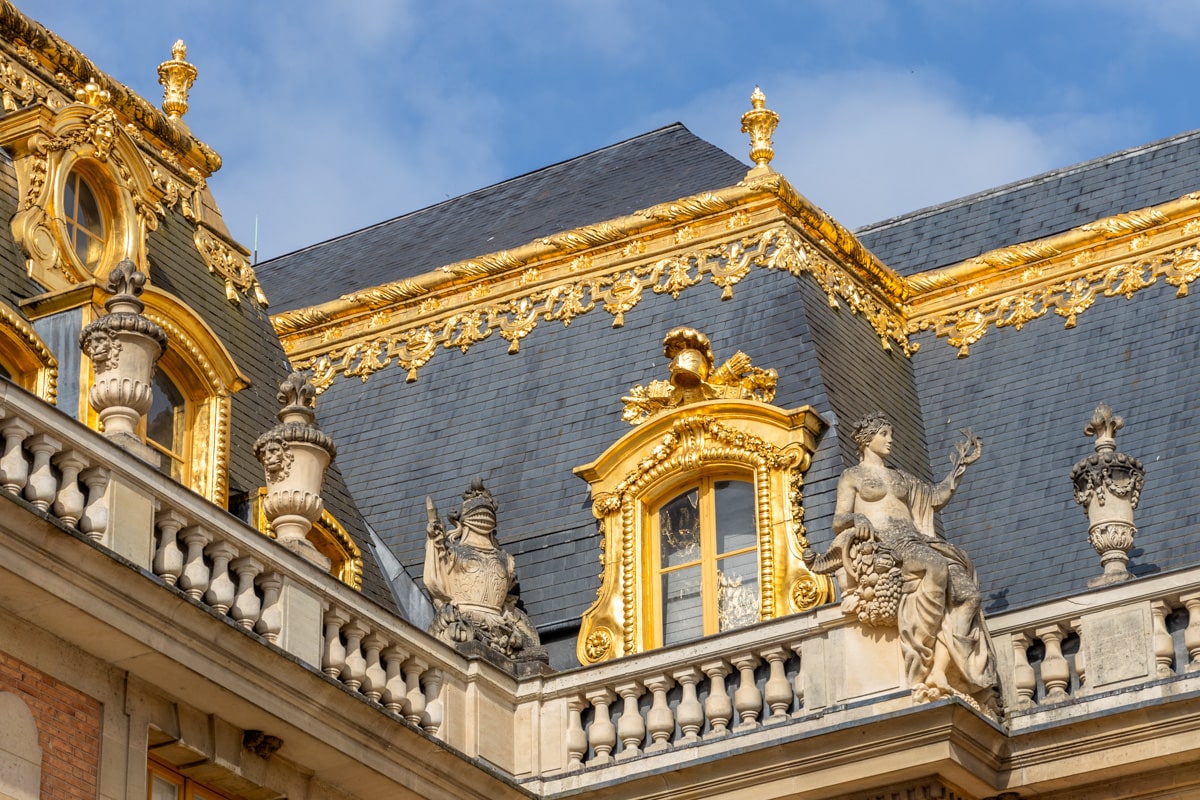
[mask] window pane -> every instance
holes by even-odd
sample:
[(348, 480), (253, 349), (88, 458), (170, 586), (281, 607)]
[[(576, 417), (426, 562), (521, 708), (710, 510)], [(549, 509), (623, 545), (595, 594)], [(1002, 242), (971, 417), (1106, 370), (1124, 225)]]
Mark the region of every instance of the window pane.
[(103, 219), (100, 211), (100, 207), (96, 196), (87, 182), (80, 176), (78, 184), (78, 214), (76, 218), (79, 225), (93, 235), (102, 239), (104, 235)]
[(718, 614), (719, 630), (724, 631), (742, 627), (758, 621), (760, 601), (758, 583), (758, 554), (756, 549), (718, 561), (717, 581), (718, 585)]
[(659, 512), (659, 522), (661, 558), (660, 569), (689, 563), (699, 559), (700, 529), (698, 507), (698, 490), (693, 490), (677, 497), (662, 507)]
[(701, 581), (700, 566), (696, 565), (662, 575), (663, 637), (663, 644), (666, 645), (698, 638), (703, 635), (703, 610), (701, 596)]
[(179, 786), (157, 775), (151, 775), (151, 785), (150, 800), (178, 800), (180, 796)]
[(750, 483), (743, 481), (717, 481), (714, 485), (716, 517), (716, 531), (717, 553), (721, 554), (757, 545), (757, 539), (753, 488)]

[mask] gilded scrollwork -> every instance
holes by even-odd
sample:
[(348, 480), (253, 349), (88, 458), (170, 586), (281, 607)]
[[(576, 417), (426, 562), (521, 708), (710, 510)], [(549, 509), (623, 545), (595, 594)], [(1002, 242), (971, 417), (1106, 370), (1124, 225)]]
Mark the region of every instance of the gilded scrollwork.
[[(897, 345), (908, 355), (918, 348), (909, 338), (904, 318), (880, 297), (866, 290), (841, 266), (790, 228), (781, 226), (736, 239), (627, 268), (606, 275), (583, 277), (504, 299), (499, 299), (364, 341), (339, 347), (296, 361), (296, 367), (314, 371), (314, 382), (322, 392), (339, 375), (365, 378), (391, 364), (398, 351), (415, 338), (423, 343), (421, 358), (395, 358), (410, 381), (433, 354), (435, 343), (464, 352), (496, 333), (509, 342), (509, 353), (519, 352), (520, 341), (532, 333), (540, 321), (560, 321), (568, 327), (573, 319), (600, 307), (613, 316), (613, 327), (622, 327), (625, 315), (638, 306), (648, 293), (677, 296), (707, 280), (721, 289), (724, 300), (732, 296), (733, 288), (755, 268), (814, 276), (833, 306), (843, 303), (870, 322), (886, 348)], [(327, 324), (330, 317), (312, 309), (299, 317), (295, 311), (274, 318), (279, 333)]]
[[(1160, 278), (1167, 284), (1177, 287), (1177, 297), (1187, 297), (1191, 283), (1200, 278), (1200, 249), (1193, 243), (1154, 255), (1142, 255), (1117, 261), (1083, 273), (1040, 286), (1028, 287), (1018, 285), (1008, 293), (952, 312), (926, 317), (918, 317), (912, 324), (911, 331), (932, 329), (937, 336), (946, 338), (951, 346), (958, 348), (960, 358), (969, 355), (969, 348), (977, 342), (992, 328), (1012, 327), (1017, 330), (1052, 311), (1065, 319), (1064, 328), (1074, 328), (1079, 315), (1091, 308), (1097, 298), (1122, 296), (1129, 300), (1136, 293), (1157, 283)], [(1083, 264), (1093, 263), (1088, 258)]]
[(240, 304), (242, 294), (252, 297), (259, 306), (266, 307), (268, 303), (264, 292), (246, 255), (202, 225), (197, 225), (194, 235), (194, 242), (210, 272), (223, 279), (227, 299), (235, 305)]

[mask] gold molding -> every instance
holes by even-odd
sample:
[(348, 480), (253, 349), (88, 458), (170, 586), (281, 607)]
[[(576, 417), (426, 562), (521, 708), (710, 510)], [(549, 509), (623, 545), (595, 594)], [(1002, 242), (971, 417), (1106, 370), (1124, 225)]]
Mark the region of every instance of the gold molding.
[(56, 110), (74, 99), (76, 92), (92, 83), (98, 92), (107, 92), (110, 105), (135, 128), (154, 140), (153, 151), (170, 151), (190, 167), (198, 169), (206, 178), (221, 168), (221, 158), (210, 146), (192, 136), (185, 126), (175, 123), (162, 111), (123, 84), (107, 75), (77, 49), (43, 26), (27, 17), (8, 0), (0, 0), (0, 38), (7, 52), (0, 59), (0, 92), (5, 110), (11, 111), (21, 106), (44, 102)]
[[(584, 664), (644, 651), (652, 640), (652, 628), (660, 622), (649, 613), (644, 560), (647, 501), (668, 486), (689, 485), (708, 472), (738, 468), (752, 476), (758, 514), (760, 618), (764, 620), (814, 607), (833, 597), (832, 586), (824, 576), (814, 576), (800, 558), (808, 543), (803, 523), (802, 481), (825, 423), (810, 406), (788, 411), (753, 400), (714, 400), (694, 404), (648, 419), (615, 442), (596, 461), (573, 470), (592, 486), (593, 513), (600, 522), (603, 573), (596, 600), (584, 614), (577, 645), (577, 655)], [(819, 587), (806, 595), (795, 588), (798, 584)]]
[(49, 348), (25, 317), (11, 308), (5, 303), (0, 302), (0, 344), (14, 373), (12, 380), (52, 405), (57, 403), (58, 362)]
[(1200, 193), (1193, 193), (1164, 204), (1108, 217), (1048, 238), (992, 251), (950, 267), (913, 276), (908, 281), (922, 290), (910, 303), (909, 331), (932, 330), (958, 350), (961, 358), (992, 328), (1011, 327), (1016, 329), (1051, 312), (1064, 319), (1064, 327), (1073, 329), (1080, 314), (1091, 308), (1099, 297), (1131, 296), (1159, 281), (1175, 287), (1178, 298), (1188, 296), (1190, 284), (1200, 276)]
[[(363, 577), (363, 563), (361, 550), (347, 531), (328, 510), (323, 509), (321, 515), (314, 524), (308, 535), (309, 540), (318, 551), (331, 560), (331, 574), (346, 585), (361, 592)], [(263, 509), (263, 502), (267, 493), (266, 487), (259, 487), (251, 511), (254, 528), (269, 538), (276, 538)]]
[(200, 223), (195, 226), (194, 243), (210, 272), (223, 279), (227, 299), (237, 306), (241, 301), (240, 292), (250, 297), (261, 307), (267, 307), (268, 303), (264, 292), (249, 261), (249, 252), (212, 230), (206, 224)]
[[(864, 290), (855, 275), (789, 225), (779, 225), (701, 248), (623, 266), (610, 273), (539, 285), (536, 289), (513, 292), (496, 299), (489, 297), (437, 317), (437, 302), (427, 307), (429, 311), (409, 325), (392, 325), (392, 316), (380, 310), (350, 334), (344, 326), (323, 329), (334, 346), (317, 341), (307, 356), (297, 352), (296, 337), (283, 337), (296, 368), (311, 370), (317, 392), (324, 391), (339, 375), (363, 379), (393, 364), (405, 370), (410, 383), (440, 347), (464, 351), (496, 334), (509, 342), (508, 353), (518, 353), (521, 340), (530, 334), (541, 320), (560, 321), (567, 327), (575, 317), (600, 308), (613, 316), (613, 327), (622, 327), (625, 317), (645, 296), (669, 294), (673, 298), (706, 279), (722, 290), (722, 299), (732, 298), (734, 288), (754, 267), (815, 277), (833, 307), (845, 303), (853, 313), (861, 315), (873, 326), (885, 350), (897, 344), (906, 355), (916, 350), (916, 344), (909, 341), (906, 320), (876, 293)], [(294, 325), (299, 318), (308, 319), (312, 309), (283, 315)], [(392, 326), (394, 332), (375, 332)]]

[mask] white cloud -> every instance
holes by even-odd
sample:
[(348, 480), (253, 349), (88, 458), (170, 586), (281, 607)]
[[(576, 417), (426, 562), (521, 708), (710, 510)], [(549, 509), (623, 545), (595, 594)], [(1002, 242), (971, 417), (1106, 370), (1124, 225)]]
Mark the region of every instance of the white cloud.
[[(879, 69), (803, 77), (777, 77), (764, 85), (769, 107), (781, 114), (772, 166), (786, 176), (804, 194), (848, 226), (858, 226), (952, 199), (1103, 153), (1118, 122), (1079, 116), (1027, 120), (975, 111), (953, 82), (933, 76)], [(748, 107), (749, 86), (707, 93), (677, 112), (686, 125), (745, 161), (748, 157), (748, 138), (737, 129), (741, 111)]]

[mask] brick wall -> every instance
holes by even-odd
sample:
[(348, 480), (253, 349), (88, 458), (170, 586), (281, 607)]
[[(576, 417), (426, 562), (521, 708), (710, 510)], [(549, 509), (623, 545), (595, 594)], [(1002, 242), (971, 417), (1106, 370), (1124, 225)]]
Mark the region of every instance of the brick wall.
[(0, 691), (12, 692), (24, 701), (32, 714), (38, 728), (38, 743), (42, 751), (41, 782), (41, 796), (58, 800), (93, 800), (97, 795), (101, 725), (101, 703), (0, 651)]

